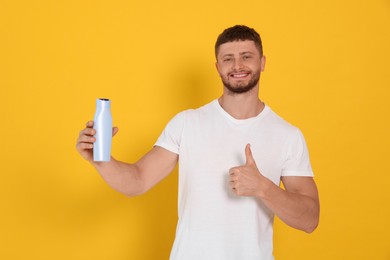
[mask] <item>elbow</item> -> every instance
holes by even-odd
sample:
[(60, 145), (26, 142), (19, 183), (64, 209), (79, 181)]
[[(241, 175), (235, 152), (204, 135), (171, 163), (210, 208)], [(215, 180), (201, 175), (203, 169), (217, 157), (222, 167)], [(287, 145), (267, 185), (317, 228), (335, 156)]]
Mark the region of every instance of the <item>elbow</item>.
[(149, 190), (145, 188), (144, 185), (137, 185), (136, 187), (128, 188), (123, 190), (121, 193), (130, 198), (133, 197), (135, 197), (143, 194), (147, 192)]
[(309, 226), (304, 230), (307, 234), (310, 234), (315, 231), (318, 226), (318, 224), (313, 225)]
[(130, 192), (126, 191), (124, 192), (120, 192), (123, 194), (127, 197), (130, 198), (138, 196), (144, 194), (144, 192), (136, 192), (132, 191)]
[(315, 217), (315, 219), (304, 228), (303, 231), (309, 234), (313, 233), (317, 228), (319, 224), (319, 217)]
[(149, 190), (142, 179), (139, 178), (136, 182), (133, 182), (123, 186), (121, 190), (119, 191), (123, 194), (128, 197), (133, 197), (141, 195), (145, 193)]
[(314, 232), (317, 228), (319, 224), (320, 212), (320, 210), (319, 203), (317, 202), (315, 207), (312, 212), (312, 216), (310, 220), (306, 226), (304, 230), (305, 232), (309, 234)]
[(128, 197), (133, 197), (141, 195), (147, 192), (149, 189), (147, 186), (145, 181), (142, 177), (141, 171), (137, 165), (133, 165), (135, 168), (133, 173), (129, 173), (133, 176), (132, 177), (131, 179), (127, 179), (122, 181), (122, 186), (120, 192), (127, 196)]

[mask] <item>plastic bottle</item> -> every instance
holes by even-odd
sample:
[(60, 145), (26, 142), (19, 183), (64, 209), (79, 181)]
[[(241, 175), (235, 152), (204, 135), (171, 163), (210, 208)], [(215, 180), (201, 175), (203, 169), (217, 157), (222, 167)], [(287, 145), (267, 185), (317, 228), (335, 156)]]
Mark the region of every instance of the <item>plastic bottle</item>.
[(94, 124), (93, 128), (97, 131), (95, 135), (96, 140), (93, 147), (93, 153), (94, 161), (110, 161), (111, 154), (112, 136), (112, 117), (110, 107), (111, 103), (109, 99), (101, 98), (96, 100), (96, 110), (94, 118)]

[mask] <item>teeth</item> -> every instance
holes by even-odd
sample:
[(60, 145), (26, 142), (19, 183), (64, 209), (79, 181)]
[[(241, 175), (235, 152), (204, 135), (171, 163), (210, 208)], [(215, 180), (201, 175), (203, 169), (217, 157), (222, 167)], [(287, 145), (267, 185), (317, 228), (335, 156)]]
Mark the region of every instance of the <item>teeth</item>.
[(247, 76), (249, 74), (233, 74), (232, 77), (240, 78), (243, 77)]

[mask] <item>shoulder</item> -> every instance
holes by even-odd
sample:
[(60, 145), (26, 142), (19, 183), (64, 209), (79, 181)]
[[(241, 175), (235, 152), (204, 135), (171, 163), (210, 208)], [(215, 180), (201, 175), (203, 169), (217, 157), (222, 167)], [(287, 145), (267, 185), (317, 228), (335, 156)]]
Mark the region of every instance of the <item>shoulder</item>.
[(182, 111), (175, 116), (174, 118), (178, 118), (180, 121), (180, 119), (184, 121), (190, 120), (191, 121), (195, 119), (203, 116), (212, 114), (215, 109), (215, 101), (213, 101), (211, 102), (206, 104), (200, 107), (192, 109), (189, 109)]
[(292, 136), (297, 135), (298, 132), (300, 132), (299, 128), (296, 126), (292, 124), (283, 118), (275, 112), (268, 106), (266, 106), (266, 112), (267, 112), (264, 118), (264, 120), (269, 128), (276, 133), (278, 133), (287, 136)]

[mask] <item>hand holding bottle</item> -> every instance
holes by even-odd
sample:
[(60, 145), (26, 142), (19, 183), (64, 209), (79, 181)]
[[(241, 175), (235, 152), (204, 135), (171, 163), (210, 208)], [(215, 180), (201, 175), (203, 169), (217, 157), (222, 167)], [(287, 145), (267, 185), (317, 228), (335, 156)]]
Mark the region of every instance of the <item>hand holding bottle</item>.
[[(93, 146), (97, 139), (93, 136), (97, 133), (95, 129), (93, 129), (94, 123), (94, 121), (88, 121), (85, 128), (81, 131), (77, 140), (76, 148), (82, 157), (86, 160), (92, 162), (93, 160)], [(116, 134), (119, 130), (117, 127), (113, 127), (112, 130), (112, 136), (115, 136)]]
[(96, 109), (94, 119), (94, 121), (89, 121), (86, 128), (81, 132), (76, 146), (78, 150), (82, 157), (89, 161), (104, 162), (110, 161), (111, 157), (111, 152), (112, 138), (114, 131), (112, 126), (111, 103), (110, 99), (102, 98), (98, 98), (96, 101)]

